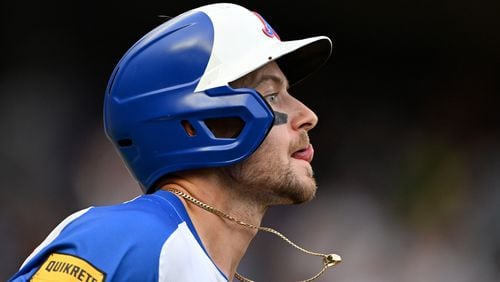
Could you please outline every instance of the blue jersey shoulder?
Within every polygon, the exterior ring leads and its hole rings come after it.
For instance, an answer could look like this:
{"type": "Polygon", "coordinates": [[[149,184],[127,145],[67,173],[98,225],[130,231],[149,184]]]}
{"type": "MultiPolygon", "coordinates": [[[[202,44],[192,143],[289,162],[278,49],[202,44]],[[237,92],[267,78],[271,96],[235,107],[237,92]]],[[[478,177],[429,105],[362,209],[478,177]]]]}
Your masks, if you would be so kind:
{"type": "MultiPolygon", "coordinates": [[[[59,234],[49,242],[42,243],[43,247],[30,259],[11,280],[16,281],[15,277],[24,277],[28,279],[46,262],[51,254],[61,254],[74,256],[87,262],[105,275],[109,280],[124,281],[154,281],[158,279],[158,260],[163,244],[182,222],[186,222],[192,227],[191,223],[184,207],[177,197],[166,191],[159,191],[153,194],[141,196],[131,201],[114,206],[96,207],[91,208],[62,227],[59,234]]],[[[56,264],[52,263],[54,271],[56,264]]]]}

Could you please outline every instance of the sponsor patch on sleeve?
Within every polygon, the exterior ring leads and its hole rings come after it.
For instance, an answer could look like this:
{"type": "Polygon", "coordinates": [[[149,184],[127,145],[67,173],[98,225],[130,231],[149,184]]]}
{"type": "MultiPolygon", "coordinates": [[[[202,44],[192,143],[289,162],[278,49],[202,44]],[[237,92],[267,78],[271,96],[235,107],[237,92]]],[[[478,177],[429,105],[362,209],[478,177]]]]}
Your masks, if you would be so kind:
{"type": "Polygon", "coordinates": [[[52,253],[45,261],[33,276],[30,281],[37,282],[54,281],[81,282],[79,281],[88,282],[103,282],[106,274],[85,260],[76,256],[58,253],[52,253]]]}

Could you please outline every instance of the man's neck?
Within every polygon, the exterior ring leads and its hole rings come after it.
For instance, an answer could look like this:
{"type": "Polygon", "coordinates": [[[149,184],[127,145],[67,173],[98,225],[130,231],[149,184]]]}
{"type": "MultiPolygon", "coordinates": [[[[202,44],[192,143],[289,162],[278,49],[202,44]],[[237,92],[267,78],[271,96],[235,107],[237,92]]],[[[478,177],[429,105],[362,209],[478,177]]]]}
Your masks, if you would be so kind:
{"type": "MultiPolygon", "coordinates": [[[[243,226],[233,221],[228,220],[207,211],[193,204],[181,197],[188,213],[208,253],[217,266],[224,272],[231,281],[236,271],[237,267],[248,247],[258,230],[243,226]]],[[[162,189],[172,188],[185,193],[200,201],[221,211],[237,219],[255,226],[259,226],[267,208],[259,206],[253,201],[242,196],[235,187],[228,187],[221,182],[217,177],[212,174],[197,173],[184,177],[171,178],[162,184],[162,189]]]]}

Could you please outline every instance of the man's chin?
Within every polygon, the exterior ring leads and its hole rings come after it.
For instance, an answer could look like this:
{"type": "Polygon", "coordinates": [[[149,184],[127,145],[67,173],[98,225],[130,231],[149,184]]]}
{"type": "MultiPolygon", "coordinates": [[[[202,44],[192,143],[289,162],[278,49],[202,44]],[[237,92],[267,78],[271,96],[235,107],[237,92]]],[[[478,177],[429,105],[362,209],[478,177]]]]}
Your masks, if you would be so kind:
{"type": "Polygon", "coordinates": [[[315,198],[317,188],[316,181],[312,178],[308,178],[307,180],[303,180],[301,184],[294,187],[290,187],[290,189],[288,189],[289,194],[288,192],[287,198],[290,200],[290,204],[300,204],[305,203],[310,201],[315,198]]]}
{"type": "Polygon", "coordinates": [[[314,199],[316,195],[316,192],[317,188],[315,184],[314,187],[311,188],[305,191],[304,198],[303,196],[302,201],[296,202],[296,204],[299,204],[308,202],[314,199]]]}

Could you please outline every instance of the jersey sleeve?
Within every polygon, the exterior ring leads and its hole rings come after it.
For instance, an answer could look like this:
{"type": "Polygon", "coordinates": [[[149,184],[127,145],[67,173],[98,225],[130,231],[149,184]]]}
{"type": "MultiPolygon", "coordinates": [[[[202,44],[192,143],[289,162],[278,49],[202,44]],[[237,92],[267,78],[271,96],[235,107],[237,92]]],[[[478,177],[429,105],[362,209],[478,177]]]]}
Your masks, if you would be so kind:
{"type": "Polygon", "coordinates": [[[145,199],[115,206],[85,209],[72,215],[62,222],[51,232],[47,238],[26,260],[19,270],[9,281],[86,281],[90,282],[101,281],[158,281],[158,261],[163,244],[178,225],[175,218],[169,221],[169,217],[157,212],[162,210],[150,203],[140,203],[149,200],[145,199]]]}

